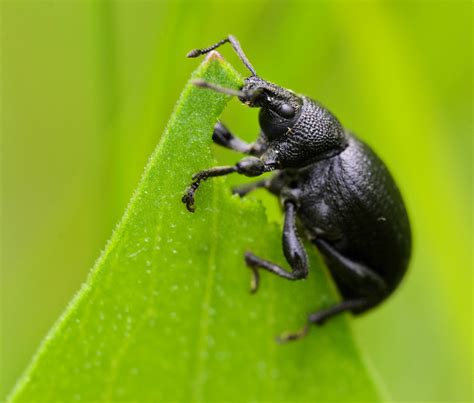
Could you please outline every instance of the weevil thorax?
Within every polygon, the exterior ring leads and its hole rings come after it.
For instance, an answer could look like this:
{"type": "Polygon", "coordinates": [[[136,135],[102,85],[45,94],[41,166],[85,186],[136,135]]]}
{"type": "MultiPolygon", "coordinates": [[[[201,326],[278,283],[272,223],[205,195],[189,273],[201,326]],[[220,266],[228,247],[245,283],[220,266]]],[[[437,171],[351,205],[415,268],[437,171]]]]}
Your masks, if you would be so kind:
{"type": "Polygon", "coordinates": [[[261,108],[259,115],[259,124],[268,143],[266,148],[265,159],[281,168],[302,168],[312,163],[335,155],[344,150],[347,145],[348,139],[346,132],[336,117],[328,110],[318,103],[304,96],[298,95],[289,90],[269,82],[257,76],[251,76],[245,80],[242,91],[250,95],[246,98],[239,99],[249,106],[261,108]]]}

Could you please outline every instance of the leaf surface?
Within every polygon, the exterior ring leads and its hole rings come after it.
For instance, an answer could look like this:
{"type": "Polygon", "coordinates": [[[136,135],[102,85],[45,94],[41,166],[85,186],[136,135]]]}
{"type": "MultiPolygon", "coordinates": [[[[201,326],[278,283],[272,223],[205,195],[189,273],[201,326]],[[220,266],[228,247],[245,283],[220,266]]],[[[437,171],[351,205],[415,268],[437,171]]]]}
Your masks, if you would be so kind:
{"type": "MultiPolygon", "coordinates": [[[[253,198],[243,200],[231,195],[224,178],[205,182],[197,195],[195,214],[187,212],[180,200],[192,174],[215,164],[210,149],[212,128],[228,100],[227,96],[197,88],[187,83],[160,143],[151,157],[142,179],[121,221],[85,284],[48,335],[30,366],[12,393],[10,401],[254,401],[276,401],[379,400],[378,391],[355,345],[347,317],[342,316],[330,321],[322,328],[313,328],[306,339],[281,346],[275,343],[274,336],[284,331],[297,329],[302,326],[308,313],[336,302],[337,296],[325,271],[312,248],[308,246],[311,265],[309,280],[291,283],[262,272],[260,290],[254,297],[248,293],[250,274],[243,261],[244,251],[250,250],[287,267],[281,251],[281,230],[275,225],[267,223],[263,206],[253,198]]],[[[237,89],[242,78],[216,53],[211,53],[192,76],[237,89]]]]}

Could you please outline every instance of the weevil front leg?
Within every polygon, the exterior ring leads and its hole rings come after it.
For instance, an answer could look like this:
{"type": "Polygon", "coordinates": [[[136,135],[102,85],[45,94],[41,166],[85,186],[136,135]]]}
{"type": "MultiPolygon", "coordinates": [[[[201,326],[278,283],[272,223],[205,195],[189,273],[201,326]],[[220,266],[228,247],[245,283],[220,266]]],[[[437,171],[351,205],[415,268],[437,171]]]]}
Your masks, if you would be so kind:
{"type": "Polygon", "coordinates": [[[188,187],[181,201],[186,204],[187,210],[194,213],[194,196],[201,183],[209,178],[227,175],[233,173],[238,173],[250,177],[257,176],[275,169],[275,165],[266,163],[260,159],[255,157],[248,157],[243,159],[234,166],[223,166],[210,168],[199,172],[193,175],[193,182],[188,187]]]}
{"type": "Polygon", "coordinates": [[[239,152],[246,154],[249,154],[252,148],[252,144],[247,143],[231,133],[219,120],[215,125],[212,137],[213,141],[217,144],[226,148],[239,152]]]}
{"type": "Polygon", "coordinates": [[[290,272],[278,265],[256,256],[250,252],[245,253],[245,260],[248,266],[253,271],[253,276],[251,284],[251,292],[254,293],[257,291],[259,284],[259,269],[263,269],[289,280],[299,280],[307,277],[309,267],[307,255],[302,242],[296,230],[296,205],[291,201],[284,202],[284,213],[285,215],[283,233],[283,251],[286,259],[290,266],[292,271],[290,272]]]}
{"type": "Polygon", "coordinates": [[[224,126],[219,120],[215,125],[212,137],[213,141],[217,144],[221,146],[238,152],[255,156],[260,156],[266,148],[266,141],[261,134],[255,143],[249,143],[245,142],[230,132],[225,125],[224,126]]]}

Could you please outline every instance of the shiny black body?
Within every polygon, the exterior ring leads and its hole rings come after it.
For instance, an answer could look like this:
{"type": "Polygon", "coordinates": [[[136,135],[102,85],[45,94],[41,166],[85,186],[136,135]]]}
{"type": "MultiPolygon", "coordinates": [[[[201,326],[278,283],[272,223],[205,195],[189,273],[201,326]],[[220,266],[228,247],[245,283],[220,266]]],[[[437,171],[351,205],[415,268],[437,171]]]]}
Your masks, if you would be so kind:
{"type": "MultiPolygon", "coordinates": [[[[247,106],[260,108],[259,121],[262,133],[254,144],[247,144],[230,133],[219,121],[216,125],[212,139],[218,144],[249,155],[234,166],[211,168],[196,174],[183,199],[190,211],[194,211],[194,194],[202,180],[235,172],[248,176],[257,176],[270,171],[278,171],[273,177],[234,189],[241,197],[256,188],[265,188],[280,198],[285,216],[283,232],[283,251],[292,271],[247,252],[244,259],[254,273],[252,291],[256,291],[259,281],[259,268],[290,280],[302,279],[308,275],[308,261],[298,229],[319,249],[343,298],[342,302],[308,316],[308,323],[321,324],[329,318],[345,311],[360,313],[380,303],[396,288],[407,269],[411,251],[411,234],[408,218],[400,192],[385,165],[368,146],[349,133],[326,108],[304,96],[300,96],[258,77],[234,36],[230,36],[208,49],[191,51],[190,57],[205,53],[229,41],[253,75],[245,80],[243,88],[239,91],[221,88],[209,83],[198,82],[197,85],[238,96],[247,106]]],[[[309,329],[307,325],[301,332],[287,335],[279,340],[293,340],[305,335],[309,329]]]]}
{"type": "MultiPolygon", "coordinates": [[[[284,194],[292,192],[298,207],[298,218],[307,236],[320,250],[328,266],[332,266],[332,259],[326,254],[326,246],[319,241],[325,241],[340,253],[358,262],[362,262],[383,278],[386,284],[386,296],[397,287],[407,268],[410,254],[410,230],[407,216],[400,193],[386,167],[367,145],[348,134],[348,145],[342,152],[330,158],[319,161],[299,170],[284,170],[272,180],[274,188],[282,187],[277,191],[284,194]]],[[[352,298],[364,295],[364,287],[359,284],[347,284],[337,274],[334,278],[344,298],[352,298]]]]}

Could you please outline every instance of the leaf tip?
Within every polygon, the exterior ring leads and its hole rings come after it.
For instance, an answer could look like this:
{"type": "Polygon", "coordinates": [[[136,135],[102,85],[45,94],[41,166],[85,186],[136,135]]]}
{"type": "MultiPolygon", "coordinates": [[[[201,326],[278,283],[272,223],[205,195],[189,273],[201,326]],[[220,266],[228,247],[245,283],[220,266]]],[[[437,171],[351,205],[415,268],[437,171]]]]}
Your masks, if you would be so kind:
{"type": "Polygon", "coordinates": [[[214,50],[210,52],[206,55],[205,62],[210,62],[214,60],[216,60],[223,61],[224,59],[221,54],[217,51],[214,50]]]}

